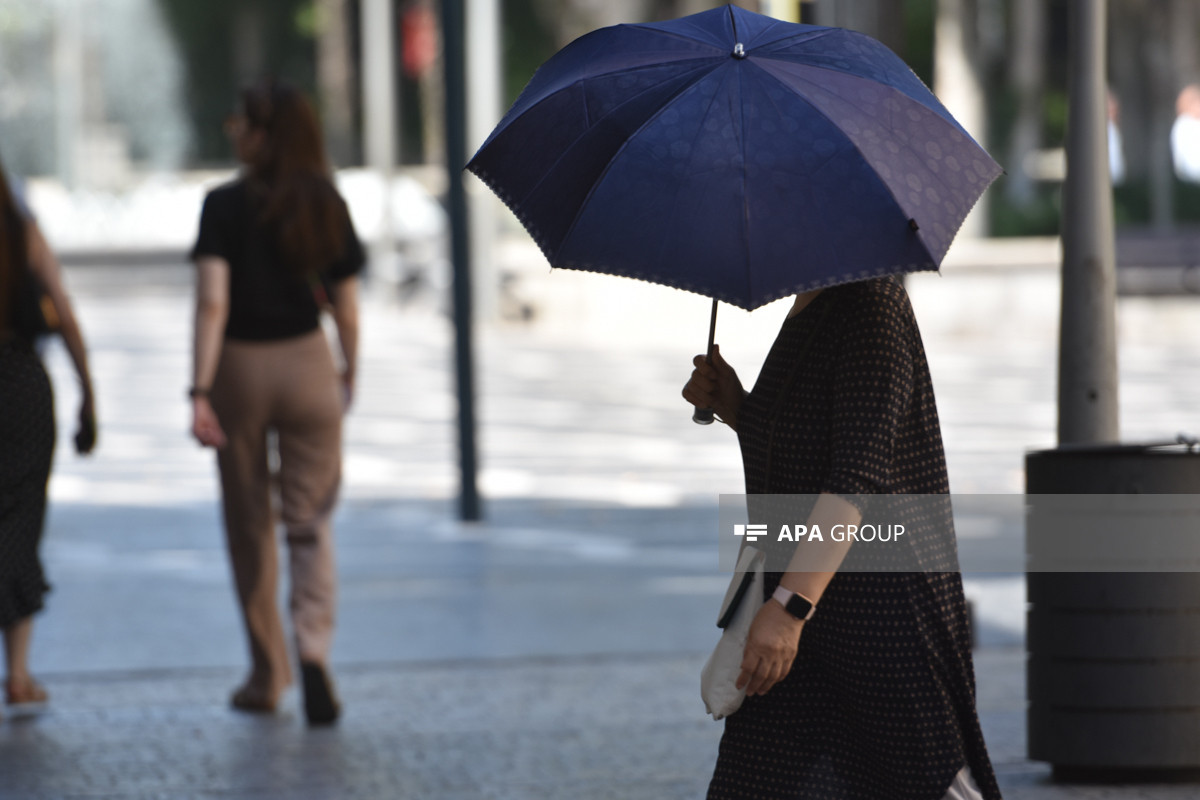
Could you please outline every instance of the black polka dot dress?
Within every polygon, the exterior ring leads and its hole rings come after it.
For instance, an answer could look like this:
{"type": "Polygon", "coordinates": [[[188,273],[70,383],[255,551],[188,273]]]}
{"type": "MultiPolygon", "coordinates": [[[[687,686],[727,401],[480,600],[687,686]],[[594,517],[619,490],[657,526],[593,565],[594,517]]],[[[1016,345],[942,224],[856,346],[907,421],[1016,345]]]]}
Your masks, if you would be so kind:
{"type": "Polygon", "coordinates": [[[18,339],[11,339],[6,343],[0,342],[0,628],[5,628],[41,610],[44,596],[48,589],[39,557],[39,547],[45,514],[47,482],[49,478],[55,435],[51,384],[40,360],[29,344],[18,339]]]}
{"type": "MultiPolygon", "coordinates": [[[[977,717],[966,607],[958,572],[842,571],[832,579],[813,618],[804,626],[795,663],[788,676],[763,696],[748,697],[740,710],[728,717],[708,797],[795,800],[940,800],[965,764],[987,800],[1001,798],[977,717]]],[[[798,315],[786,320],[738,417],[748,494],[946,494],[948,483],[934,397],[919,331],[902,284],[890,277],[827,288],[798,315]]],[[[768,597],[780,580],[776,573],[765,582],[768,597]]],[[[933,553],[944,564],[947,553],[933,553]]]]}

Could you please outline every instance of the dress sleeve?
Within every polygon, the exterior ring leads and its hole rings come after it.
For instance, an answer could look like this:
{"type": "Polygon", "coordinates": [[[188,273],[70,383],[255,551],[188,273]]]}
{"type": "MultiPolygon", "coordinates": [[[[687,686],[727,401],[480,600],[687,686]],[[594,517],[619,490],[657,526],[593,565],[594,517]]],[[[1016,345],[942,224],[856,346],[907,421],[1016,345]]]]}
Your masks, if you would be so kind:
{"type": "Polygon", "coordinates": [[[202,209],[198,236],[189,256],[193,261],[202,256],[217,256],[231,261],[231,233],[224,207],[216,193],[211,191],[206,197],[202,209]]]}
{"type": "Polygon", "coordinates": [[[914,370],[910,313],[900,288],[901,295],[871,291],[848,309],[846,330],[841,340],[834,372],[830,412],[831,450],[831,469],[823,491],[843,495],[864,495],[885,492],[891,481],[898,427],[909,405],[914,385],[914,370]]]}

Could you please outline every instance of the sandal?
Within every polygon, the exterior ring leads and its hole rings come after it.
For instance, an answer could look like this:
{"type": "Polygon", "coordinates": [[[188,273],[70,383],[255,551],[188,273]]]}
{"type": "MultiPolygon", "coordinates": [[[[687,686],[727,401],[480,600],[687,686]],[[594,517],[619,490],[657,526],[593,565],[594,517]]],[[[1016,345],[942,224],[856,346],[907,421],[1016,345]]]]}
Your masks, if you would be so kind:
{"type": "Polygon", "coordinates": [[[307,720],[310,725],[330,725],[337,721],[340,714],[340,704],[335,695],[331,681],[324,667],[314,662],[301,662],[303,685],[304,708],[307,720]]]}
{"type": "Polygon", "coordinates": [[[260,692],[251,688],[247,685],[241,687],[234,692],[231,698],[231,707],[237,710],[252,713],[270,714],[275,712],[277,703],[265,696],[260,692]]]}
{"type": "Polygon", "coordinates": [[[31,678],[18,682],[10,678],[6,682],[6,701],[9,706],[20,707],[38,707],[46,704],[50,697],[44,688],[31,678]]]}

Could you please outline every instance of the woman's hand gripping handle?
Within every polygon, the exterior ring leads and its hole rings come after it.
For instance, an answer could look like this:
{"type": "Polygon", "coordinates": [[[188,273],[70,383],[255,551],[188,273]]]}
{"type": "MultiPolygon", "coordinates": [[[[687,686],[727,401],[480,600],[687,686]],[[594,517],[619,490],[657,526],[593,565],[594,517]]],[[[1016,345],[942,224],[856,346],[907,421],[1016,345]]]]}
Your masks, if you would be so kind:
{"type": "Polygon", "coordinates": [[[694,369],[682,392],[683,398],[700,409],[711,409],[724,423],[737,430],[738,412],[746,394],[734,369],[722,358],[718,345],[713,345],[711,359],[703,355],[696,355],[693,361],[694,369]]]}

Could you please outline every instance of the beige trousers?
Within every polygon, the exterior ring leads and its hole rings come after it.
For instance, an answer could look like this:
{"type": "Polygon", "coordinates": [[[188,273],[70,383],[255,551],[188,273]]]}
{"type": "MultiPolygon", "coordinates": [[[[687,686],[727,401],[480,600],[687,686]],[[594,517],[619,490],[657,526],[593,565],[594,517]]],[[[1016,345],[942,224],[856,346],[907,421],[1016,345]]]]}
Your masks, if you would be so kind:
{"type": "Polygon", "coordinates": [[[340,384],[328,342],[321,329],[300,337],[270,342],[225,341],[211,394],[212,403],[229,443],[218,452],[228,550],[253,664],[249,686],[274,698],[291,682],[291,668],[285,635],[277,603],[278,555],[273,477],[277,480],[279,517],[285,528],[290,571],[290,615],[299,660],[327,664],[335,619],[336,583],[331,518],[340,485],[342,404],[340,384]],[[268,437],[273,431],[277,440],[278,473],[272,477],[268,437]]]}

